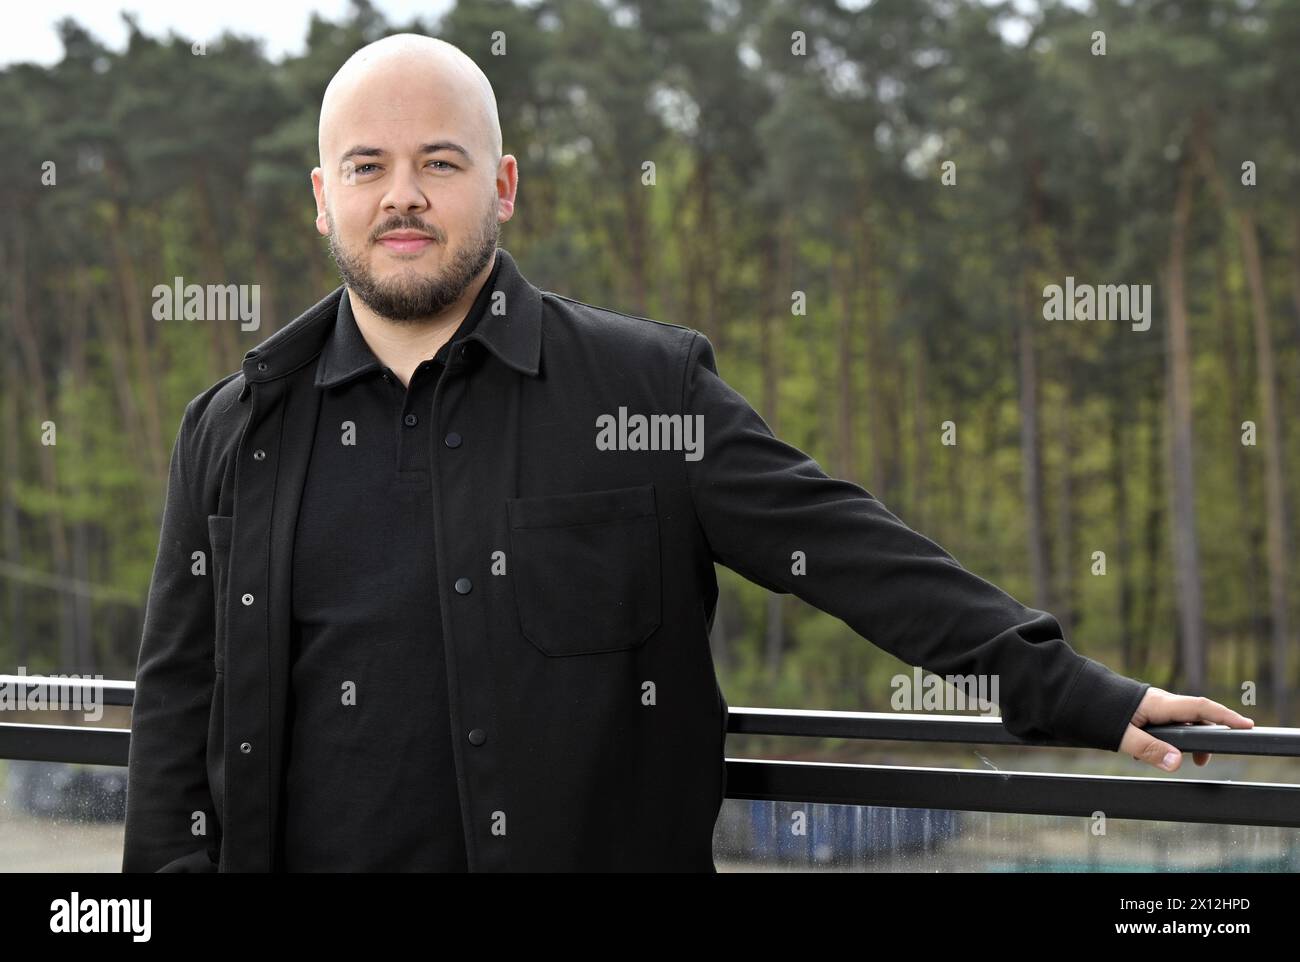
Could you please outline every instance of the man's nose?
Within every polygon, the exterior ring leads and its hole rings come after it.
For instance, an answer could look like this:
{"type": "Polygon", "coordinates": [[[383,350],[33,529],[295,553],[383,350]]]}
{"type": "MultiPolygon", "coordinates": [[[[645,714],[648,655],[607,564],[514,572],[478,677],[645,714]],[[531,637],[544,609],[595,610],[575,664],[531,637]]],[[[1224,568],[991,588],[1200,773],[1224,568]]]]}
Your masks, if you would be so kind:
{"type": "Polygon", "coordinates": [[[428,207],[428,202],[421,189],[417,173],[407,170],[397,170],[383,200],[383,206],[386,211],[405,213],[422,210],[428,207]]]}

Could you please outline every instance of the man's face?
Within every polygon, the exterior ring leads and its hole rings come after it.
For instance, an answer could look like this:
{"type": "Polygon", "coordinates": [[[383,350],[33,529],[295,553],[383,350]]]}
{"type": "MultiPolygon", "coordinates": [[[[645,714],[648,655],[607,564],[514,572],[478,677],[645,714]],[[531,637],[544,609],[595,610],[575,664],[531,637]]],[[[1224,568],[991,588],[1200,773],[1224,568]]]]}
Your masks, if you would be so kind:
{"type": "Polygon", "coordinates": [[[514,158],[507,156],[496,166],[482,112],[434,67],[412,64],[378,71],[346,90],[331,106],[329,124],[322,137],[323,167],[312,172],[320,232],[328,236],[330,249],[345,283],[374,313],[396,322],[434,317],[461,298],[469,284],[491,260],[497,246],[501,221],[510,217],[514,191],[514,158]]]}

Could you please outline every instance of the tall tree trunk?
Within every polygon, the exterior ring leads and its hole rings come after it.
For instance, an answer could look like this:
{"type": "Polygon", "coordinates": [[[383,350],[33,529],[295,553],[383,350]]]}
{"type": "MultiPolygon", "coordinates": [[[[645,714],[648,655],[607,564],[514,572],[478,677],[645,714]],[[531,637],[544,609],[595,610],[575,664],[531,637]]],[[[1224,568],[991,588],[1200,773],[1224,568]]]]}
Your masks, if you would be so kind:
{"type": "Polygon", "coordinates": [[[718,238],[717,218],[713,198],[713,180],[710,167],[706,167],[703,197],[703,219],[708,268],[705,273],[706,309],[706,322],[718,345],[725,344],[730,318],[722,303],[722,279],[725,261],[722,255],[722,244],[718,238]]]}
{"type": "Polygon", "coordinates": [[[1058,533],[1060,541],[1057,587],[1053,595],[1053,609],[1066,639],[1073,638],[1076,610],[1074,586],[1077,582],[1076,573],[1079,562],[1075,537],[1075,517],[1073,468],[1078,452],[1075,434],[1071,424],[1071,413],[1078,411],[1073,381],[1068,364],[1063,374],[1066,398],[1058,413],[1058,430],[1063,454],[1060,475],[1060,500],[1058,510],[1058,533]]]}
{"type": "Polygon", "coordinates": [[[1231,443],[1238,510],[1248,549],[1244,591],[1248,614],[1234,633],[1232,678],[1255,677],[1262,687],[1271,684],[1271,661],[1267,649],[1269,630],[1265,607],[1260,596],[1260,586],[1267,582],[1268,574],[1264,561],[1264,535],[1258,512],[1249,510],[1248,506],[1255,504],[1253,475],[1248,460],[1246,447],[1240,443],[1241,421],[1246,410],[1237,342],[1237,319],[1228,282],[1224,244],[1219,242],[1215,247],[1215,296],[1217,327],[1221,335],[1220,347],[1225,374],[1226,408],[1224,430],[1231,443]],[[1259,652],[1254,667],[1249,666],[1243,651],[1248,645],[1259,652]]]}
{"type": "MultiPolygon", "coordinates": [[[[1154,668],[1152,661],[1155,651],[1153,643],[1157,616],[1162,591],[1166,585],[1164,577],[1166,569],[1160,558],[1161,535],[1165,522],[1165,486],[1163,482],[1167,460],[1162,452],[1167,436],[1164,428],[1168,406],[1168,379],[1162,382],[1162,397],[1153,403],[1154,410],[1143,422],[1148,430],[1146,469],[1140,475],[1146,479],[1144,536],[1146,588],[1138,594],[1143,603],[1135,635],[1135,647],[1141,646],[1135,654],[1135,662],[1149,679],[1154,668]]],[[[1162,659],[1166,674],[1161,687],[1169,687],[1176,674],[1167,659],[1162,659]]]]}
{"type": "MultiPolygon", "coordinates": [[[[4,470],[0,474],[0,509],[3,513],[3,549],[5,563],[19,567],[24,565],[21,520],[15,489],[25,472],[19,440],[20,399],[16,386],[19,382],[19,366],[15,346],[10,344],[7,335],[0,339],[6,389],[3,393],[3,429],[0,433],[0,441],[3,445],[4,470]]],[[[29,654],[29,634],[25,623],[24,596],[22,584],[17,577],[5,577],[7,622],[3,626],[3,637],[12,641],[15,665],[27,665],[29,654]]],[[[12,325],[4,324],[0,326],[0,335],[6,334],[12,325]]]]}
{"type": "MultiPolygon", "coordinates": [[[[1121,671],[1128,672],[1134,671],[1133,606],[1134,568],[1131,562],[1133,553],[1130,531],[1130,508],[1127,486],[1127,472],[1131,465],[1127,455],[1125,426],[1131,411],[1130,393],[1125,386],[1124,378],[1120,376],[1109,411],[1110,442],[1109,449],[1109,465],[1113,498],[1113,514],[1115,521],[1115,544],[1107,553],[1107,577],[1117,584],[1117,618],[1120,629],[1121,653],[1121,671]]],[[[1118,357],[1118,350],[1112,350],[1112,356],[1118,357]]],[[[1118,334],[1111,341],[1117,342],[1118,334]]]]}
{"type": "MultiPolygon", "coordinates": [[[[1289,216],[1290,236],[1290,249],[1289,266],[1290,284],[1297,339],[1300,339],[1300,209],[1293,207],[1289,216]]],[[[1300,388],[1300,381],[1296,384],[1300,388]]]]}
{"type": "MultiPolygon", "coordinates": [[[[1037,156],[1030,156],[1025,173],[1028,186],[1028,200],[1025,229],[1026,243],[1022,246],[1023,261],[1019,287],[1021,321],[1018,330],[1020,380],[1019,393],[1022,475],[1022,486],[1027,514],[1027,546],[1032,579],[1033,607],[1051,612],[1056,608],[1053,590],[1051,554],[1047,533],[1046,483],[1043,466],[1039,392],[1039,361],[1035,340],[1035,326],[1040,315],[1040,287],[1038,274],[1044,252],[1050,245],[1042,238],[1044,217],[1044,195],[1042,185],[1042,162],[1037,156]]],[[[1055,612],[1059,618],[1065,617],[1065,612],[1055,612]]]]}
{"type": "Polygon", "coordinates": [[[1289,520],[1283,480],[1283,450],[1269,308],[1254,217],[1243,207],[1238,213],[1237,219],[1251,302],[1261,407],[1260,434],[1264,443],[1268,557],[1273,666],[1273,697],[1277,708],[1279,726],[1290,726],[1289,694],[1291,684],[1288,657],[1291,642],[1287,592],[1289,581],[1289,520]]]}
{"type": "Polygon", "coordinates": [[[1022,283],[1022,301],[1021,322],[1018,326],[1020,439],[1022,470],[1022,488],[1027,519],[1027,552],[1032,582],[1033,599],[1032,606],[1041,610],[1051,610],[1050,569],[1045,527],[1044,489],[1039,420],[1038,379],[1038,364],[1035,346],[1029,281],[1026,277],[1022,283]]]}
{"type": "Polygon", "coordinates": [[[1179,171],[1167,265],[1170,402],[1171,439],[1170,448],[1170,468],[1173,491],[1173,513],[1171,527],[1177,588],[1184,687],[1194,693],[1204,692],[1206,682],[1203,619],[1203,602],[1196,521],[1190,340],[1185,295],[1185,257],[1194,183],[1194,168],[1190,160],[1184,160],[1179,171]]]}
{"type": "MultiPolygon", "coordinates": [[[[762,371],[762,393],[763,415],[775,435],[780,435],[779,385],[780,379],[780,352],[775,342],[777,331],[784,328],[773,320],[777,316],[788,316],[790,305],[789,291],[794,288],[794,253],[791,239],[792,229],[790,214],[782,215],[776,269],[769,275],[771,286],[765,309],[760,312],[760,360],[762,371]]],[[[779,678],[784,652],[784,595],[769,591],[765,624],[765,661],[771,679],[779,678]]]]}
{"type": "Polygon", "coordinates": [[[850,481],[857,481],[855,433],[856,394],[854,380],[857,354],[855,344],[856,310],[849,273],[842,264],[853,256],[851,251],[845,254],[833,250],[831,256],[835,293],[839,295],[840,307],[837,325],[838,351],[838,382],[836,419],[838,434],[834,461],[837,476],[850,481]]]}
{"type": "Polygon", "coordinates": [[[927,389],[928,360],[927,341],[923,336],[916,336],[912,339],[913,353],[913,443],[915,449],[912,474],[908,488],[910,493],[907,503],[915,527],[919,530],[926,530],[930,522],[928,494],[928,482],[931,447],[936,441],[936,425],[931,423],[927,389]]]}
{"type": "MultiPolygon", "coordinates": [[[[58,294],[60,315],[69,319],[67,349],[68,363],[75,392],[85,391],[92,382],[86,355],[89,321],[76,291],[62,285],[58,294]]],[[[93,604],[90,591],[78,591],[70,594],[68,601],[73,610],[76,672],[94,672],[96,664],[93,642],[93,604]]],[[[70,522],[72,545],[71,555],[72,577],[80,584],[89,585],[91,581],[90,564],[89,522],[78,517],[70,522]]],[[[65,452],[65,463],[74,460],[81,462],[74,474],[79,480],[85,478],[86,443],[89,433],[76,405],[76,414],[65,417],[66,428],[77,443],[65,452]]]]}

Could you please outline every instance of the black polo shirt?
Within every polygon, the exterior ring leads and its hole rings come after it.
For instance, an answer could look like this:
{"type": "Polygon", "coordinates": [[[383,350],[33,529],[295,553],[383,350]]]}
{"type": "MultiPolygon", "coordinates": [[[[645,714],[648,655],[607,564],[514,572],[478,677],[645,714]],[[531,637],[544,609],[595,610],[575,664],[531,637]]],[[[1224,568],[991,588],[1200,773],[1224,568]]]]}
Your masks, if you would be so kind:
{"type": "Polygon", "coordinates": [[[374,355],[357,326],[345,292],[319,363],[316,384],[323,394],[294,540],[292,587],[292,649],[279,862],[283,871],[467,871],[467,864],[450,729],[448,687],[435,572],[431,446],[444,440],[432,437],[434,391],[454,344],[473,330],[486,310],[500,267],[500,258],[454,337],[414,371],[408,388],[374,355]]]}

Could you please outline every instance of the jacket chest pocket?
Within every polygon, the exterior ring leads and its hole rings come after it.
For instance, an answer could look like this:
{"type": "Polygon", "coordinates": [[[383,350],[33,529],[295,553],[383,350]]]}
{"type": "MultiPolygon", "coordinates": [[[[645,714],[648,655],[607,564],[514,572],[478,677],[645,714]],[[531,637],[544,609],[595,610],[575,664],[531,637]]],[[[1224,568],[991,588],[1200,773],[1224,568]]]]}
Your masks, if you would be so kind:
{"type": "Polygon", "coordinates": [[[660,538],[653,483],[642,486],[601,491],[507,500],[511,551],[508,561],[520,625],[527,640],[548,656],[565,656],[616,651],[639,647],[661,624],[660,538]]]}
{"type": "Polygon", "coordinates": [[[214,598],[214,665],[217,672],[224,671],[226,641],[226,607],[228,595],[229,569],[233,520],[233,516],[208,515],[208,529],[211,552],[210,556],[214,598]]]}

